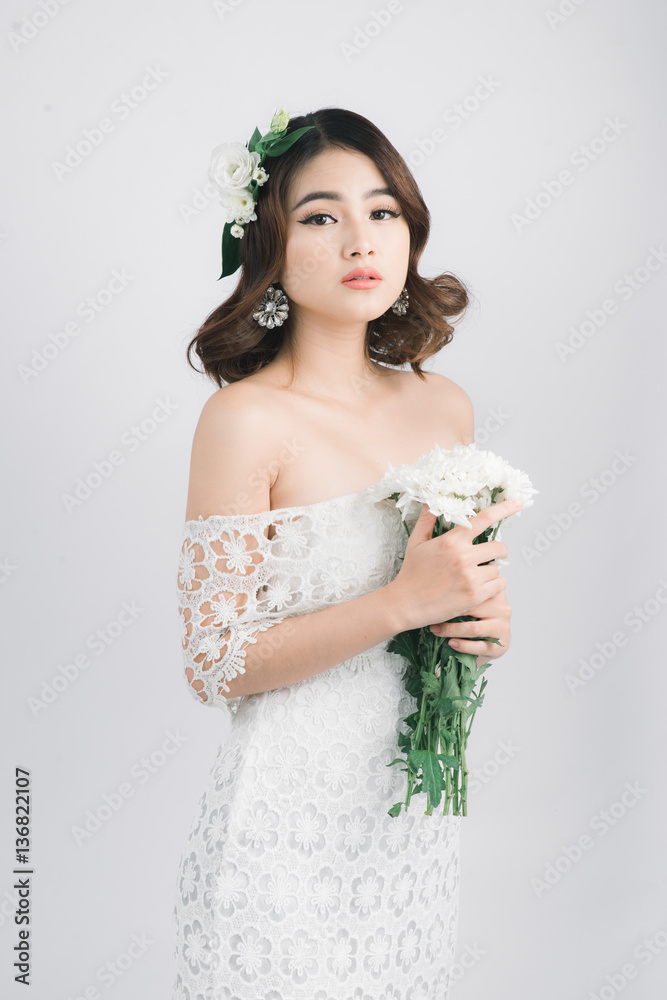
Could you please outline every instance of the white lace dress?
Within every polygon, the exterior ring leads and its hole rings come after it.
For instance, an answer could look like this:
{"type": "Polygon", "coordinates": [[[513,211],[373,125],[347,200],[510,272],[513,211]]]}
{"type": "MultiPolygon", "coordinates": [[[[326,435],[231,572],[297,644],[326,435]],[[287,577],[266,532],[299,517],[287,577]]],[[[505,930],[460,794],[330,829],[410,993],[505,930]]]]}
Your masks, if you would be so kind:
{"type": "MultiPolygon", "coordinates": [[[[405,796],[406,776],[400,765],[386,767],[398,754],[397,736],[417,702],[402,687],[403,657],[385,651],[390,639],[325,671],[287,687],[227,700],[221,693],[243,664],[246,647],[272,626],[377,589],[396,577],[408,541],[399,510],[384,502],[373,502],[364,491],[317,503],[247,515],[214,516],[186,522],[177,580],[188,689],[203,704],[231,715],[231,731],[218,750],[195,812],[179,865],[174,912],[175,939],[173,1000],[446,1000],[457,937],[460,817],[424,814],[425,796],[419,795],[394,819],[386,811],[405,796]]],[[[270,634],[260,640],[270,652],[270,634]]]]}

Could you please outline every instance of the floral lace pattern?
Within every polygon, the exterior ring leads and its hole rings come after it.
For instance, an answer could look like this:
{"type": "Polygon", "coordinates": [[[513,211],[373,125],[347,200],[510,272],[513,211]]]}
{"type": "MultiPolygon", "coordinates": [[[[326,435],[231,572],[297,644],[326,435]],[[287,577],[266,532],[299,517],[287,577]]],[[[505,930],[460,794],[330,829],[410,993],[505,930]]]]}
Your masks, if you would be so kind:
{"type": "Polygon", "coordinates": [[[457,940],[459,817],[414,812],[389,818],[386,811],[402,795],[405,775],[397,766],[386,766],[394,759],[403,718],[416,707],[402,684],[403,659],[385,650],[390,638],[345,662],[290,686],[235,698],[229,683],[242,670],[246,647],[273,624],[359,596],[388,583],[399,570],[407,539],[399,512],[360,493],[315,504],[250,515],[218,516],[186,522],[178,579],[186,674],[190,691],[204,705],[221,707],[231,715],[231,732],[218,750],[189,829],[177,875],[174,912],[174,1000],[446,1000],[457,940]]]}

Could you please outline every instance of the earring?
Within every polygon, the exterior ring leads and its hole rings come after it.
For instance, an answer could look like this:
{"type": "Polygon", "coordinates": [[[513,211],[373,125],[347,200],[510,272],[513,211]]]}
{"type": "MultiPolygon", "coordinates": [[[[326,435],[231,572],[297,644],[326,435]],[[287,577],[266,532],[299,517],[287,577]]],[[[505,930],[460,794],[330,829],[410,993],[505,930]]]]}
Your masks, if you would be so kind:
{"type": "Polygon", "coordinates": [[[409,295],[406,287],[404,287],[398,298],[391,307],[394,313],[401,316],[405,315],[408,309],[409,295]]]}
{"type": "Polygon", "coordinates": [[[282,289],[269,285],[260,301],[257,311],[253,313],[253,319],[270,330],[277,326],[281,326],[288,317],[289,309],[289,303],[282,289]]]}

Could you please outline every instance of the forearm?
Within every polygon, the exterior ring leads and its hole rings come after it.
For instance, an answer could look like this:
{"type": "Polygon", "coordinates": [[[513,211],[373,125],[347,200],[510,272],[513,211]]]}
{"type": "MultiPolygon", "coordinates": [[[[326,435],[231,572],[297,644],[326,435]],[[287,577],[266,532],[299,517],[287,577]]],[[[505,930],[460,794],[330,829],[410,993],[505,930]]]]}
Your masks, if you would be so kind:
{"type": "Polygon", "coordinates": [[[230,681],[228,697],[247,695],[291,685],[306,678],[323,672],[339,663],[367,650],[404,629],[399,602],[395,599],[393,587],[389,584],[376,590],[343,603],[339,603],[318,611],[288,618],[258,635],[255,643],[248,644],[245,651],[245,673],[239,674],[230,681]]]}

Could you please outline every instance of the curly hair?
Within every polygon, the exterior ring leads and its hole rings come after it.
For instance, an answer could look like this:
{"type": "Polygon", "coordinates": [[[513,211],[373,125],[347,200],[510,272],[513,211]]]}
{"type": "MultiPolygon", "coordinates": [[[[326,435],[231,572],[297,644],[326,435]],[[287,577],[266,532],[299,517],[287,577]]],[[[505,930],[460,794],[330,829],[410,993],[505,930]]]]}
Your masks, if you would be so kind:
{"type": "Polygon", "coordinates": [[[251,318],[268,284],[276,283],[285,259],[287,232],[287,194],[292,178],[309,160],[330,148],[347,149],[365,154],[375,163],[402,209],[409,227],[410,247],[406,284],[410,303],[406,316],[398,316],[390,309],[366,324],[365,359],[396,367],[409,364],[423,381],[422,363],[452,341],[454,329],[449,320],[458,316],[460,321],[469,302],[469,293],[462,281],[448,271],[428,280],[418,274],[417,266],[430,234],[430,214],[416,182],[402,156],[376,126],[362,115],[340,108],[325,108],[290,119],[287,134],[306,125],[314,125],[284,153],[270,161],[270,180],[263,186],[255,208],[257,219],[245,227],[240,243],[240,279],[232,294],[209,314],[187,347],[187,359],[192,368],[201,373],[192,362],[191,353],[196,353],[206,374],[219,386],[237,381],[260,370],[274,358],[289,333],[289,316],[282,327],[265,328],[251,318]]]}

